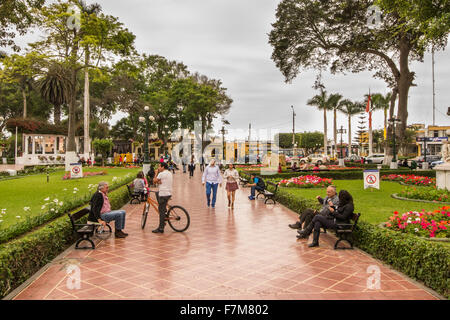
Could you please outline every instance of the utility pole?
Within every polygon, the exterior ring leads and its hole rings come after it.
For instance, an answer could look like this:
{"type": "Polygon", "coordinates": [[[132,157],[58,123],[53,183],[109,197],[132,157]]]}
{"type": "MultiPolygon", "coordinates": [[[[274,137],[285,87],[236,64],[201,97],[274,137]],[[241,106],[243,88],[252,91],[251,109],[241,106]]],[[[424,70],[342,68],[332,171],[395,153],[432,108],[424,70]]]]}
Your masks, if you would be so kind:
{"type": "Polygon", "coordinates": [[[224,137],[226,133],[227,135],[228,131],[224,129],[226,128],[223,125],[222,128],[219,132],[222,134],[222,145],[223,155],[222,160],[226,161],[224,160],[226,159],[225,156],[225,139],[224,137]]]}
{"type": "Polygon", "coordinates": [[[296,114],[295,113],[294,108],[295,107],[291,106],[293,113],[293,119],[292,117],[293,123],[293,130],[292,128],[293,132],[292,141],[293,147],[295,144],[295,118],[296,114]]]}
{"type": "Polygon", "coordinates": [[[433,44],[432,53],[432,78],[433,96],[433,126],[435,126],[435,57],[434,50],[434,46],[433,44]]]}

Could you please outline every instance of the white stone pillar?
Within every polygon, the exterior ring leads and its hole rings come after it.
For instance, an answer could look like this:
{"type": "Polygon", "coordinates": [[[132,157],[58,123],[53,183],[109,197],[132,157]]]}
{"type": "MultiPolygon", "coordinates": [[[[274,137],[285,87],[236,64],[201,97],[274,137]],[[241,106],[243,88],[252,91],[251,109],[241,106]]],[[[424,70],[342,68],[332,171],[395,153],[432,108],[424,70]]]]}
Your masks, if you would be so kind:
{"type": "Polygon", "coordinates": [[[436,166],[435,168],[436,172],[436,185],[438,189],[446,189],[450,191],[450,163],[444,163],[444,164],[436,166]]]}

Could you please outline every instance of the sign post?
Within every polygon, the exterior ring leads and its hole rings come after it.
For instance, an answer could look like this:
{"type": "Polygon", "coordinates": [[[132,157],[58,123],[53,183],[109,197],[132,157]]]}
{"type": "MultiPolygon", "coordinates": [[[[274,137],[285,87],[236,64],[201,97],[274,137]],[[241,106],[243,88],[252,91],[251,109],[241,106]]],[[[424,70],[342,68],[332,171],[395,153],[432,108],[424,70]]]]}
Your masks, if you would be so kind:
{"type": "Polygon", "coordinates": [[[71,179],[78,178],[83,178],[82,165],[83,164],[77,163],[71,163],[70,166],[70,177],[71,179]]]}
{"type": "Polygon", "coordinates": [[[379,181],[380,179],[379,170],[365,170],[364,173],[364,189],[371,188],[381,189],[380,188],[379,181]]]}

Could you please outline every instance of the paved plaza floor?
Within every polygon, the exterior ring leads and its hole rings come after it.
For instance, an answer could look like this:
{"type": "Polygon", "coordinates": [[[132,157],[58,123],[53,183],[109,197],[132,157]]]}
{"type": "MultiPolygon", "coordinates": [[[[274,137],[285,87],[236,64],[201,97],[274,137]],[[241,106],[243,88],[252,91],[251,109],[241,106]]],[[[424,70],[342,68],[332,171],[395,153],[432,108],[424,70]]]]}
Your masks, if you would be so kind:
{"type": "Polygon", "coordinates": [[[191,227],[185,233],[176,233],[167,225],[164,235],[150,232],[159,224],[156,213],[150,213],[146,228],[141,230],[140,221],[143,205],[126,205],[127,217],[125,231],[130,235],[125,239],[96,240],[98,249],[85,251],[71,248],[42,270],[15,295],[14,299],[188,299],[224,299],[328,299],[332,300],[367,299],[439,299],[436,294],[405,276],[389,268],[360,250],[333,250],[335,239],[331,234],[321,234],[319,248],[307,248],[309,241],[296,239],[296,231],[289,228],[287,224],[295,222],[297,214],[281,205],[265,205],[263,200],[248,201],[249,188],[241,188],[237,191],[235,209],[228,209],[225,189],[219,189],[216,209],[206,207],[205,191],[200,182],[200,171],[196,170],[194,178],[190,179],[178,170],[174,177],[174,192],[172,204],[180,204],[189,211],[191,218],[191,227]],[[381,278],[380,289],[368,289],[367,279],[374,274],[366,272],[371,265],[379,268],[381,278]],[[80,287],[76,288],[68,278],[67,267],[74,264],[80,269],[80,287]]]}

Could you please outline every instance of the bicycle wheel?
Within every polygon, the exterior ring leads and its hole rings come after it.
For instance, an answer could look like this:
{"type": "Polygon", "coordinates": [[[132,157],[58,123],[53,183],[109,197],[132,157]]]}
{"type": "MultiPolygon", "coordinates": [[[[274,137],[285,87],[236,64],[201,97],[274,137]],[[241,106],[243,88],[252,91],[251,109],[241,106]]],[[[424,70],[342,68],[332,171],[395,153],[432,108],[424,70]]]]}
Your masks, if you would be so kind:
{"type": "Polygon", "coordinates": [[[144,207],[141,219],[141,228],[144,229],[146,222],[149,210],[150,205],[149,204],[147,201],[144,206],[144,207]]]}
{"type": "Polygon", "coordinates": [[[97,226],[94,233],[97,238],[104,240],[108,239],[112,234],[112,229],[110,225],[108,224],[104,227],[101,225],[97,226]]]}
{"type": "Polygon", "coordinates": [[[168,218],[168,222],[170,226],[174,231],[178,232],[182,232],[188,229],[188,228],[190,224],[190,217],[187,211],[183,207],[179,206],[175,205],[177,206],[172,206],[169,210],[167,214],[168,218]]]}

